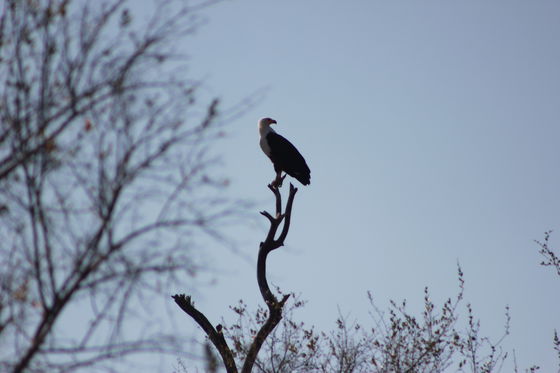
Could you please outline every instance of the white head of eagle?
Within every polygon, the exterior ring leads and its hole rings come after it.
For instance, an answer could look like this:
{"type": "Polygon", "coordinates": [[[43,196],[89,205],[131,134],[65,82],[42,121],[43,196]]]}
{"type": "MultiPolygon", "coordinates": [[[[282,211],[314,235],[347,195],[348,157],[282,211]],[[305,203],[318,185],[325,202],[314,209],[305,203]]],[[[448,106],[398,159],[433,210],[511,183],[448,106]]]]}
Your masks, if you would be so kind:
{"type": "Polygon", "coordinates": [[[282,136],[276,133],[269,125],[278,123],[275,120],[267,117],[259,120],[258,126],[260,137],[260,146],[263,151],[272,161],[276,175],[275,184],[280,185],[282,180],[281,173],[284,172],[292,177],[296,179],[304,185],[310,185],[310,170],[305,160],[295,146],[282,136]]]}

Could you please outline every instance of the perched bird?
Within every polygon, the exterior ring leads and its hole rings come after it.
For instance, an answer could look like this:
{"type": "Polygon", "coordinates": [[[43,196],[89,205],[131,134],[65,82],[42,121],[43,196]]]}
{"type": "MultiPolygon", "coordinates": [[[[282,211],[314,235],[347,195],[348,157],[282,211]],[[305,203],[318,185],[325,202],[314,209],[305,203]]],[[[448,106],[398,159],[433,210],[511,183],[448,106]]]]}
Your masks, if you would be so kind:
{"type": "Polygon", "coordinates": [[[283,178],[282,171],[296,179],[304,185],[310,185],[310,170],[305,160],[298,150],[285,138],[274,131],[269,125],[278,123],[275,120],[267,117],[259,120],[258,126],[260,137],[260,146],[263,151],[272,161],[276,173],[276,177],[272,184],[277,186],[281,186],[283,178]]]}

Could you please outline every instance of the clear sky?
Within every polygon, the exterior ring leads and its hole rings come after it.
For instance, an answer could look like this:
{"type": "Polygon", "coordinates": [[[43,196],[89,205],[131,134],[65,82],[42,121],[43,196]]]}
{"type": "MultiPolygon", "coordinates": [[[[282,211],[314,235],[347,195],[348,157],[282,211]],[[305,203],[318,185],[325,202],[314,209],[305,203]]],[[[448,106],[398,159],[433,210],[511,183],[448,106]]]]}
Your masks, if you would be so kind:
{"type": "MultiPolygon", "coordinates": [[[[549,269],[538,266],[540,260],[534,239],[542,239],[544,230],[557,229],[551,241],[560,247],[560,171],[560,2],[554,0],[462,1],[287,0],[283,1],[241,0],[220,3],[203,12],[207,22],[182,48],[191,56],[189,76],[204,79],[203,94],[221,98],[226,113],[245,108],[228,126],[229,137],[222,142],[225,171],[231,179],[231,195],[255,201],[254,224],[233,233],[241,253],[230,254],[222,248],[209,249],[208,256],[220,270],[212,276],[217,281],[197,296],[197,305],[215,323],[233,317],[227,307],[243,297],[253,309],[260,302],[254,269],[259,242],[264,239],[268,222],[256,212],[273,209],[273,197],[265,185],[275,177],[271,164],[258,147],[257,119],[266,115],[278,120],[276,131],[290,139],[303,152],[313,173],[310,187],[301,187],[296,197],[292,227],[285,246],[269,256],[269,278],[286,292],[294,291],[310,302],[297,318],[324,330],[332,329],[339,308],[367,325],[367,289],[372,291],[380,308],[386,308],[389,299],[407,299],[413,310],[421,307],[424,285],[429,287],[437,303],[457,293],[456,262],[462,265],[466,280],[466,294],[482,324],[482,334],[498,339],[503,331],[505,306],[511,306],[511,333],[503,346],[511,352],[515,348],[520,369],[537,363],[547,373],[558,367],[552,348],[553,329],[560,329],[560,279],[549,269]]],[[[184,331],[203,336],[191,320],[183,321],[184,331]]]]}

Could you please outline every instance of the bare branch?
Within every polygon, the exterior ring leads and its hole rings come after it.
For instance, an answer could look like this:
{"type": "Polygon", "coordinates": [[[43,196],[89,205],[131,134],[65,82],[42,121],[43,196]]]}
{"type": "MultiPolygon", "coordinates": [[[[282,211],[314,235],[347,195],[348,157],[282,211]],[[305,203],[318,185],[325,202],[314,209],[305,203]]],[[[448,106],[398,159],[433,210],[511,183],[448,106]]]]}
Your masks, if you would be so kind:
{"type": "Polygon", "coordinates": [[[282,210],[281,195],[279,190],[279,186],[276,184],[272,183],[268,185],[268,188],[274,193],[276,201],[276,215],[277,217],[281,215],[282,210]]]}
{"type": "Polygon", "coordinates": [[[283,229],[277,241],[282,246],[287,236],[289,230],[291,218],[291,214],[293,202],[296,193],[298,189],[296,188],[290,183],[290,192],[288,200],[286,207],[286,211],[284,215],[285,218],[284,223],[283,229]]]}
{"type": "Polygon", "coordinates": [[[549,266],[555,268],[558,275],[560,276],[560,255],[556,254],[554,249],[550,246],[550,237],[553,232],[549,230],[545,232],[545,236],[543,241],[535,241],[540,247],[539,252],[544,259],[540,264],[543,266],[549,266]]]}
{"type": "Polygon", "coordinates": [[[285,294],[280,302],[274,301],[274,303],[270,303],[270,299],[267,303],[270,312],[267,321],[262,326],[255,337],[247,353],[244,364],[241,371],[243,373],[250,373],[252,369],[262,345],[266,339],[282,319],[282,311],[285,303],[291,295],[285,294]]]}
{"type": "Polygon", "coordinates": [[[273,192],[276,198],[276,218],[272,219],[270,214],[263,212],[262,214],[268,218],[270,222],[270,227],[265,241],[260,244],[257,265],[257,280],[261,294],[269,310],[269,316],[267,320],[261,327],[249,349],[242,370],[243,373],[249,373],[252,369],[259,351],[262,345],[268,336],[278,324],[282,318],[282,312],[284,304],[289,299],[289,294],[284,296],[279,302],[271,291],[266,276],[266,262],[268,254],[272,251],[282,246],[289,230],[293,202],[297,189],[290,183],[290,190],[285,214],[282,214],[281,195],[277,185],[268,185],[269,189],[273,192]],[[284,221],[283,229],[278,239],[274,239],[277,230],[282,221],[284,221]]]}
{"type": "Polygon", "coordinates": [[[171,296],[180,308],[186,313],[194,319],[205,332],[220,354],[224,364],[228,373],[237,373],[237,369],[233,355],[221,331],[221,326],[218,324],[218,330],[215,329],[203,313],[197,310],[191,300],[191,297],[183,294],[171,296]]]}
{"type": "Polygon", "coordinates": [[[274,219],[275,221],[274,217],[272,217],[267,211],[264,211],[260,212],[260,214],[266,217],[271,223],[272,224],[274,224],[274,219]]]}

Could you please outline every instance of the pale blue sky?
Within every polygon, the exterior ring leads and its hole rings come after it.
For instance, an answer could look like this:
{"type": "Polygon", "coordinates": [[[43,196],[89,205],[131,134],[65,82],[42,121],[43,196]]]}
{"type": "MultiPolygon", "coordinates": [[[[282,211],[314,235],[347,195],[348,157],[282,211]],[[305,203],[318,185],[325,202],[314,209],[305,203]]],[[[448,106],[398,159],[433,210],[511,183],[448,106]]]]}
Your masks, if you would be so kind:
{"type": "MultiPolygon", "coordinates": [[[[243,297],[253,308],[260,302],[254,271],[258,244],[265,236],[267,223],[256,211],[273,208],[273,198],[265,185],[275,177],[272,166],[258,147],[257,120],[264,115],[278,120],[277,131],[290,139],[304,154],[313,173],[310,187],[301,187],[296,197],[293,222],[286,246],[273,253],[269,260],[269,277],[286,292],[294,291],[310,302],[298,318],[321,329],[332,329],[338,308],[367,325],[366,290],[372,290],[381,309],[386,307],[388,299],[407,299],[413,310],[421,306],[423,286],[429,286],[437,303],[457,292],[456,263],[461,262],[466,278],[466,297],[482,321],[482,333],[497,339],[503,329],[505,305],[511,308],[511,333],[503,346],[511,352],[515,348],[520,369],[538,363],[544,372],[552,372],[557,365],[552,348],[553,329],[560,329],[560,280],[551,270],[540,267],[535,239],[542,239],[544,230],[559,229],[552,242],[560,247],[560,178],[558,170],[560,151],[560,2],[548,0],[468,1],[282,1],[240,0],[223,2],[203,12],[208,22],[182,47],[191,57],[189,76],[205,80],[204,94],[221,97],[223,109],[231,109],[248,97],[253,105],[231,122],[222,152],[233,196],[255,200],[255,225],[238,231],[235,238],[243,255],[226,255],[209,249],[209,255],[224,271],[196,302],[215,324],[223,316],[232,319],[227,307],[243,297]]],[[[202,337],[191,320],[183,321],[184,329],[202,337]]]]}

